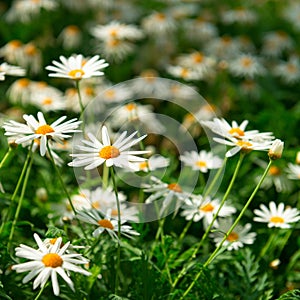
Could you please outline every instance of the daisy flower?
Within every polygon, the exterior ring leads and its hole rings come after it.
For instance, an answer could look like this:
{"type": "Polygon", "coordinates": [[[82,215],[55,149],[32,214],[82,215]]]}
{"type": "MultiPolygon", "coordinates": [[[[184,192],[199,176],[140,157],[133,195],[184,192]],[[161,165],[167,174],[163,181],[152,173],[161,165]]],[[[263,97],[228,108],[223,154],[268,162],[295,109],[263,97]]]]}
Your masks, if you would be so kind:
{"type": "Polygon", "coordinates": [[[224,24],[234,24],[232,23],[244,24],[246,25],[255,23],[257,20],[257,16],[255,12],[251,10],[244,7],[237,7],[239,8],[224,11],[221,17],[224,24]]]}
{"type": "Polygon", "coordinates": [[[135,170],[135,171],[139,171],[150,172],[159,169],[168,167],[171,160],[160,155],[154,155],[156,156],[151,156],[148,160],[143,162],[137,163],[134,164],[135,170]]]}
{"type": "Polygon", "coordinates": [[[280,62],[274,67],[273,71],[275,76],[279,77],[284,83],[289,84],[293,84],[297,83],[300,79],[300,60],[298,56],[292,56],[288,61],[280,62]]]}
{"type": "Polygon", "coordinates": [[[79,145],[75,148],[84,152],[85,153],[71,154],[74,158],[72,162],[67,165],[74,167],[80,167],[85,166],[84,170],[90,170],[96,168],[101,165],[105,162],[107,167],[114,166],[124,168],[131,168],[130,164],[133,162],[141,162],[146,160],[146,159],[136,156],[137,155],[148,153],[148,151],[133,151],[127,150],[132,146],[136,145],[139,142],[146,137],[146,135],[133,139],[133,138],[137,133],[137,131],[126,137],[127,131],[124,131],[116,140],[112,145],[108,132],[107,127],[103,125],[102,130],[102,143],[91,133],[86,134],[90,140],[82,140],[83,145],[79,145]]]}
{"type": "MultiPolygon", "coordinates": [[[[191,198],[187,199],[182,207],[182,211],[181,216],[185,217],[186,220],[192,220],[195,222],[199,222],[202,218],[206,228],[211,223],[214,217],[220,206],[220,202],[219,199],[212,199],[209,197],[204,198],[200,195],[193,195],[191,198]]],[[[218,215],[220,217],[226,217],[231,215],[235,213],[236,209],[232,206],[227,205],[223,205],[218,215]]],[[[217,226],[219,221],[215,220],[214,225],[217,226]]]]}
{"type": "Polygon", "coordinates": [[[160,12],[155,12],[147,16],[142,19],[142,27],[151,37],[151,35],[156,36],[165,36],[165,35],[173,33],[176,29],[176,24],[174,18],[169,14],[164,13],[160,12]]]}
{"type": "Polygon", "coordinates": [[[101,76],[105,74],[101,70],[108,66],[104,59],[99,59],[100,57],[98,54],[89,59],[84,58],[81,54],[78,55],[74,55],[68,58],[64,57],[65,56],[60,56],[60,62],[54,61],[52,62],[54,66],[47,66],[46,69],[55,72],[49,74],[50,77],[69,78],[75,80],[80,80],[84,78],[88,78],[96,76],[101,76]]]}
{"type": "Polygon", "coordinates": [[[222,160],[217,156],[214,156],[212,152],[208,152],[204,150],[201,150],[198,154],[196,151],[186,152],[182,155],[181,154],[180,159],[186,166],[190,166],[193,170],[198,170],[204,173],[207,173],[209,169],[213,169],[220,168],[222,164],[222,160]]]}
{"type": "Polygon", "coordinates": [[[158,178],[154,176],[151,176],[150,179],[152,183],[144,185],[144,191],[153,194],[145,200],[145,203],[151,203],[155,201],[162,200],[162,205],[161,209],[160,214],[161,215],[165,213],[167,209],[173,209],[174,207],[176,213],[178,210],[180,205],[189,197],[189,193],[184,192],[179,184],[175,182],[167,183],[163,182],[158,178]]]}
{"type": "Polygon", "coordinates": [[[6,131],[5,135],[10,136],[17,137],[14,143],[20,144],[25,143],[29,141],[39,140],[40,147],[40,151],[41,157],[45,155],[47,147],[47,140],[52,139],[58,143],[62,143],[63,139],[69,138],[70,136],[68,133],[80,132],[77,129],[81,121],[75,121],[78,119],[72,119],[62,123],[66,118],[66,116],[61,117],[57,120],[49,125],[47,123],[42,112],[38,112],[37,117],[37,121],[33,115],[23,115],[23,117],[26,122],[26,124],[19,123],[12,120],[4,123],[3,127],[6,131]]]}
{"type": "Polygon", "coordinates": [[[288,166],[286,170],[288,178],[294,180],[300,180],[300,165],[289,163],[288,162],[288,166]]]}
{"type": "Polygon", "coordinates": [[[12,269],[19,273],[30,271],[23,279],[22,283],[26,283],[35,277],[36,277],[33,283],[33,289],[36,289],[39,285],[42,289],[51,276],[51,279],[54,295],[58,296],[60,292],[57,276],[59,274],[74,292],[74,285],[70,278],[69,271],[80,273],[87,276],[91,275],[91,273],[75,265],[78,264],[85,264],[89,261],[85,259],[80,255],[75,253],[66,254],[68,248],[71,242],[68,242],[62,246],[62,238],[57,238],[53,246],[49,247],[45,245],[37,234],[34,234],[34,238],[38,246],[38,250],[22,244],[16,248],[16,256],[30,260],[28,262],[17,264],[12,266],[12,269]]]}
{"type": "MultiPolygon", "coordinates": [[[[251,230],[251,225],[252,224],[248,223],[247,224],[243,226],[238,224],[234,229],[227,237],[223,244],[224,247],[227,247],[227,250],[231,251],[232,250],[237,250],[245,245],[249,245],[254,243],[256,237],[256,233],[252,232],[248,232],[251,230]]],[[[216,231],[210,234],[210,237],[213,238],[213,239],[216,244],[216,248],[220,244],[224,237],[224,236],[232,226],[232,220],[230,219],[221,219],[218,227],[218,231],[216,231]]]]}
{"type": "Polygon", "coordinates": [[[62,42],[62,44],[63,48],[68,50],[73,49],[80,46],[80,44],[82,41],[82,33],[79,27],[75,25],[68,25],[62,30],[58,37],[58,40],[62,42]]]}
{"type": "Polygon", "coordinates": [[[233,60],[229,62],[229,64],[228,68],[230,73],[235,76],[240,77],[252,78],[256,76],[258,76],[264,74],[265,70],[265,69],[259,61],[258,58],[252,55],[246,54],[242,54],[233,60]]]}
{"type": "Polygon", "coordinates": [[[279,203],[278,207],[276,207],[275,201],[274,203],[273,201],[269,203],[269,208],[268,208],[263,204],[260,205],[260,210],[255,208],[254,213],[257,217],[254,217],[254,221],[258,222],[267,223],[269,228],[275,227],[284,228],[289,228],[291,227],[290,223],[295,223],[299,221],[300,219],[300,213],[298,209],[289,207],[285,208],[283,203],[279,203]]]}
{"type": "MultiPolygon", "coordinates": [[[[82,221],[94,225],[98,227],[93,231],[92,236],[97,237],[106,231],[110,235],[112,239],[119,241],[118,236],[118,220],[111,218],[110,213],[103,218],[97,210],[94,209],[90,210],[79,211],[76,217],[82,221]]],[[[139,234],[137,231],[133,230],[131,226],[123,224],[127,221],[125,219],[121,219],[121,223],[120,232],[123,235],[128,238],[132,238],[132,236],[138,236],[139,234]]]]}

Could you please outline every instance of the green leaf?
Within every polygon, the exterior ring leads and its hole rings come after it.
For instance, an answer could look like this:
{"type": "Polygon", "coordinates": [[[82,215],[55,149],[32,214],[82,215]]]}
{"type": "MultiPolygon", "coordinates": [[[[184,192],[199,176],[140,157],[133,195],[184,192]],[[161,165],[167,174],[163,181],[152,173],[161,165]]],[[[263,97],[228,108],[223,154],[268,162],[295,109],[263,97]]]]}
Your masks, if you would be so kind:
{"type": "Polygon", "coordinates": [[[300,300],[300,291],[299,289],[295,289],[295,290],[290,291],[280,296],[277,300],[300,300]]]}

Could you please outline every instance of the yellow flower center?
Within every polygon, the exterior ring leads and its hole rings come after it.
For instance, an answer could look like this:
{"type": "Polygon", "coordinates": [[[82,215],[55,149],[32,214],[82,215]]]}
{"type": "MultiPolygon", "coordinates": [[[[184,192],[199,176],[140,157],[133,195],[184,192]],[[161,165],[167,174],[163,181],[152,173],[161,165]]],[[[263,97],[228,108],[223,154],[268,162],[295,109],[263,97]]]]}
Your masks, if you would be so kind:
{"type": "Polygon", "coordinates": [[[112,146],[106,146],[102,148],[99,152],[99,156],[104,159],[116,158],[117,157],[120,155],[120,152],[116,147],[112,146]]]}
{"type": "Polygon", "coordinates": [[[20,48],[22,45],[21,41],[17,40],[13,40],[11,41],[7,44],[13,48],[20,48]]]}
{"type": "Polygon", "coordinates": [[[94,89],[91,87],[85,87],[84,92],[85,90],[85,94],[89,96],[93,96],[95,93],[94,89]]]}
{"type": "Polygon", "coordinates": [[[80,31],[78,27],[74,25],[70,25],[66,27],[66,31],[67,33],[73,35],[71,34],[76,34],[80,31]]]}
{"type": "Polygon", "coordinates": [[[148,168],[148,162],[146,161],[142,162],[139,164],[139,169],[141,170],[147,168],[148,168]]]}
{"type": "Polygon", "coordinates": [[[35,130],[35,133],[38,134],[46,135],[46,134],[54,132],[54,130],[50,125],[44,124],[46,125],[43,125],[39,127],[35,130]]]}
{"type": "Polygon", "coordinates": [[[269,172],[270,175],[275,176],[279,175],[281,173],[279,168],[276,166],[271,166],[269,172]]]}
{"type": "Polygon", "coordinates": [[[63,261],[61,257],[56,253],[49,253],[45,255],[44,255],[42,259],[43,264],[47,267],[55,268],[57,267],[61,267],[63,263],[63,261]]]}
{"type": "Polygon", "coordinates": [[[161,13],[157,13],[156,16],[157,19],[161,21],[165,20],[166,18],[165,14],[161,13]]]}
{"type": "Polygon", "coordinates": [[[233,232],[231,232],[227,237],[226,239],[230,242],[233,242],[238,240],[239,239],[239,235],[237,233],[233,232]]]}
{"type": "Polygon", "coordinates": [[[245,141],[239,141],[235,143],[237,144],[236,145],[244,149],[247,149],[252,147],[253,145],[252,143],[245,141]]]}
{"type": "Polygon", "coordinates": [[[23,88],[28,87],[30,83],[30,82],[31,81],[26,78],[21,78],[23,79],[18,80],[18,85],[23,88]]]}
{"type": "Polygon", "coordinates": [[[250,67],[253,63],[252,59],[248,57],[245,57],[241,59],[241,65],[246,68],[250,67]]]}
{"type": "Polygon", "coordinates": [[[53,102],[54,101],[50,98],[45,98],[42,102],[43,105],[51,105],[53,102]]]}
{"type": "Polygon", "coordinates": [[[114,228],[114,227],[110,220],[106,219],[100,219],[102,220],[98,220],[98,222],[97,222],[99,226],[113,230],[114,228]]]}
{"type": "Polygon", "coordinates": [[[111,39],[109,39],[107,43],[108,46],[111,47],[116,47],[120,45],[121,41],[119,39],[113,38],[111,39]]]}
{"type": "MultiPolygon", "coordinates": [[[[118,215],[118,210],[116,209],[112,209],[111,212],[111,216],[113,216],[117,217],[118,215]]],[[[121,215],[122,215],[121,211],[120,214],[121,215]]]]}
{"type": "Polygon", "coordinates": [[[187,77],[189,74],[189,70],[186,68],[182,68],[181,73],[180,71],[180,76],[183,78],[187,77]]]}
{"type": "Polygon", "coordinates": [[[234,128],[232,128],[227,132],[230,134],[234,136],[238,135],[239,136],[244,136],[245,134],[243,130],[242,130],[238,127],[234,128]]]}
{"type": "Polygon", "coordinates": [[[76,69],[72,70],[67,74],[74,79],[81,79],[82,77],[85,73],[82,69],[76,69]]]}
{"type": "Polygon", "coordinates": [[[270,218],[270,222],[275,223],[284,223],[284,219],[282,217],[276,216],[274,216],[270,218]]]}
{"type": "Polygon", "coordinates": [[[207,167],[207,163],[204,161],[197,161],[196,164],[196,166],[201,167],[199,168],[207,167]]]}
{"type": "Polygon", "coordinates": [[[293,64],[292,63],[288,63],[287,66],[287,71],[292,74],[294,74],[298,71],[297,67],[293,64]]]}
{"type": "Polygon", "coordinates": [[[27,55],[32,56],[36,55],[37,53],[38,52],[36,47],[32,44],[27,44],[29,45],[26,45],[24,50],[27,55]]]}
{"type": "Polygon", "coordinates": [[[130,103],[125,106],[128,111],[132,111],[136,109],[136,105],[134,103],[130,103]]]}
{"type": "Polygon", "coordinates": [[[118,31],[115,27],[114,29],[111,29],[109,33],[111,37],[115,37],[113,38],[117,37],[118,31]]]}
{"type": "Polygon", "coordinates": [[[94,201],[93,203],[92,201],[92,205],[91,203],[92,208],[96,209],[100,209],[100,203],[98,201],[94,201]]]}
{"type": "Polygon", "coordinates": [[[50,239],[49,243],[53,245],[54,245],[57,240],[57,238],[52,238],[54,239],[50,239]]]}
{"type": "Polygon", "coordinates": [[[202,53],[198,52],[193,54],[193,59],[195,63],[201,63],[203,61],[204,57],[202,53]]]}
{"type": "Polygon", "coordinates": [[[207,204],[200,207],[200,210],[204,212],[212,212],[214,210],[214,206],[210,203],[207,203],[207,204]]]}
{"type": "Polygon", "coordinates": [[[179,184],[175,183],[172,183],[168,184],[168,189],[179,193],[182,193],[182,190],[179,184]]]}
{"type": "Polygon", "coordinates": [[[113,98],[114,97],[116,93],[115,90],[108,90],[105,92],[105,96],[109,98],[113,98]]]}

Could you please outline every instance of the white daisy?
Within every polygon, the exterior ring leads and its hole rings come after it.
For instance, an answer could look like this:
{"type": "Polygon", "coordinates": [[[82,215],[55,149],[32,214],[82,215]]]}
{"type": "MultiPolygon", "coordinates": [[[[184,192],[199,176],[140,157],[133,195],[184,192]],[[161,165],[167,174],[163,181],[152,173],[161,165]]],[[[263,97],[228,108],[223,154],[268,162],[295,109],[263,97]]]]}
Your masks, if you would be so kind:
{"type": "Polygon", "coordinates": [[[255,141],[255,137],[252,138],[254,139],[243,139],[231,138],[225,139],[217,138],[213,138],[213,140],[221,144],[224,144],[229,146],[233,146],[233,148],[232,148],[225,153],[226,157],[231,157],[241,151],[248,152],[252,151],[253,150],[264,151],[268,151],[272,145],[272,141],[268,139],[261,138],[258,136],[259,140],[255,141]]]}
{"type": "Polygon", "coordinates": [[[244,120],[240,125],[235,121],[232,121],[231,126],[225,119],[221,118],[214,118],[213,121],[202,121],[201,124],[207,127],[213,132],[225,138],[248,139],[254,139],[258,137],[262,137],[267,138],[267,137],[272,138],[272,133],[271,132],[261,133],[260,134],[258,130],[253,130],[247,131],[245,130],[248,124],[248,120],[244,120]]]}
{"type": "Polygon", "coordinates": [[[300,81],[300,60],[298,56],[291,56],[288,61],[284,61],[280,62],[274,67],[273,71],[275,76],[279,77],[282,81],[283,82],[287,84],[294,84],[300,81]]]}
{"type": "Polygon", "coordinates": [[[176,29],[176,24],[174,18],[169,14],[164,13],[160,12],[155,12],[147,16],[142,19],[142,27],[149,35],[158,36],[164,36],[168,34],[172,34],[176,29]]]}
{"type": "MultiPolygon", "coordinates": [[[[185,217],[186,220],[193,220],[195,223],[203,219],[204,226],[207,227],[212,221],[214,217],[220,206],[220,199],[212,199],[209,197],[204,198],[200,195],[193,195],[191,198],[187,199],[182,207],[182,211],[181,216],[185,217]]],[[[232,206],[227,205],[223,205],[223,206],[219,212],[218,217],[224,217],[229,216],[235,213],[236,209],[232,206]]],[[[218,226],[218,221],[215,219],[214,226],[218,226]]]]}
{"type": "Polygon", "coordinates": [[[141,162],[146,160],[140,157],[136,156],[137,155],[148,153],[148,151],[128,151],[129,148],[135,145],[147,136],[145,134],[139,138],[133,139],[133,138],[137,133],[137,131],[126,137],[127,131],[124,131],[117,139],[112,145],[110,139],[106,126],[102,126],[102,144],[93,134],[89,133],[87,135],[90,140],[84,140],[81,142],[85,145],[79,145],[75,148],[84,152],[85,153],[73,154],[70,155],[74,158],[72,162],[67,165],[75,167],[80,167],[85,166],[84,170],[90,170],[95,168],[101,165],[105,162],[108,167],[114,166],[124,168],[131,168],[130,164],[133,162],[141,162]]]}
{"type": "MultiPolygon", "coordinates": [[[[237,250],[245,245],[249,245],[254,243],[256,237],[256,233],[252,232],[248,232],[251,230],[251,225],[252,224],[248,223],[247,224],[243,226],[238,224],[234,229],[227,237],[223,244],[224,247],[227,247],[227,250],[231,251],[232,250],[237,250]]],[[[210,234],[210,237],[213,238],[213,239],[216,244],[216,248],[220,244],[224,237],[224,236],[232,226],[232,220],[230,219],[220,219],[220,223],[217,229],[219,231],[216,231],[210,234]]]]}
{"type": "Polygon", "coordinates": [[[299,221],[300,219],[300,213],[298,209],[296,208],[287,207],[285,208],[283,203],[279,203],[278,207],[276,207],[275,201],[274,203],[273,201],[269,203],[269,209],[263,204],[260,205],[260,210],[255,208],[254,213],[257,217],[254,217],[254,221],[258,222],[267,223],[269,228],[275,227],[284,228],[289,228],[291,227],[290,223],[295,223],[299,221]]]}
{"type": "MultiPolygon", "coordinates": [[[[111,218],[110,214],[109,214],[103,218],[97,210],[93,209],[91,210],[87,210],[79,211],[76,217],[82,221],[93,225],[97,226],[97,229],[94,230],[92,234],[94,237],[98,237],[101,233],[107,232],[113,239],[118,240],[118,220],[114,219],[111,218]]],[[[128,238],[132,238],[132,236],[138,236],[139,234],[137,231],[133,230],[131,226],[123,224],[127,221],[125,219],[121,220],[121,225],[120,230],[121,234],[128,238]]]]}
{"type": "Polygon", "coordinates": [[[187,166],[191,166],[193,170],[199,170],[204,173],[207,173],[209,169],[213,169],[220,168],[222,164],[222,161],[218,156],[214,156],[212,152],[208,152],[204,150],[201,150],[198,154],[196,151],[186,152],[182,155],[180,156],[180,160],[187,166]]]}
{"type": "Polygon", "coordinates": [[[73,49],[80,46],[80,44],[82,41],[82,32],[78,26],[74,25],[68,25],[62,30],[58,37],[58,41],[61,41],[62,43],[63,48],[68,50],[73,49]]]}
{"type": "Polygon", "coordinates": [[[262,75],[265,73],[265,69],[262,65],[258,58],[252,55],[246,54],[242,54],[229,62],[229,64],[228,68],[230,73],[235,76],[240,77],[252,78],[256,76],[262,75]]]}
{"type": "Polygon", "coordinates": [[[20,144],[35,140],[39,140],[40,147],[40,151],[41,157],[45,155],[47,147],[47,140],[52,139],[60,144],[64,139],[71,137],[68,133],[80,132],[77,129],[81,121],[75,121],[78,119],[72,119],[62,123],[66,118],[66,116],[61,117],[57,120],[49,125],[47,123],[42,112],[38,112],[37,116],[38,120],[37,121],[33,115],[22,115],[27,124],[18,123],[20,122],[11,121],[5,122],[3,126],[6,132],[5,135],[10,136],[17,137],[14,143],[20,144]]]}
{"type": "Polygon", "coordinates": [[[182,78],[182,79],[187,81],[198,80],[203,79],[203,75],[192,68],[189,68],[177,65],[169,65],[166,67],[166,71],[171,75],[178,78],[182,78]]]}
{"type": "Polygon", "coordinates": [[[70,278],[69,271],[80,273],[87,276],[91,275],[91,273],[75,265],[78,264],[85,264],[89,261],[85,259],[80,255],[75,253],[65,254],[71,242],[68,242],[62,246],[62,238],[58,238],[52,247],[46,247],[38,235],[34,234],[35,240],[39,248],[35,249],[22,244],[16,248],[16,256],[28,259],[31,261],[18,264],[12,266],[12,269],[19,273],[30,271],[23,279],[22,283],[26,283],[35,277],[33,284],[34,289],[39,286],[43,288],[50,276],[51,278],[54,295],[58,296],[60,292],[57,276],[59,274],[74,292],[74,285],[70,278]]]}
{"type": "Polygon", "coordinates": [[[300,180],[300,165],[289,163],[288,162],[288,166],[286,170],[288,178],[294,180],[300,180]]]}
{"type": "Polygon", "coordinates": [[[104,59],[99,59],[100,57],[98,54],[89,59],[84,58],[81,54],[78,55],[74,55],[68,58],[63,57],[65,56],[60,56],[60,62],[54,61],[52,62],[54,66],[47,66],[46,69],[55,72],[49,74],[50,77],[69,78],[75,80],[80,80],[84,78],[88,78],[96,76],[101,76],[105,74],[101,70],[108,66],[104,59]]]}
{"type": "Polygon", "coordinates": [[[244,7],[237,7],[239,8],[224,11],[221,17],[224,24],[231,24],[235,23],[242,24],[252,24],[256,22],[257,20],[257,15],[254,11],[244,7]]]}
{"type": "Polygon", "coordinates": [[[139,171],[150,172],[159,169],[168,167],[171,160],[160,155],[153,155],[146,161],[134,164],[135,171],[139,171]]]}
{"type": "Polygon", "coordinates": [[[148,197],[145,201],[145,203],[151,203],[155,201],[162,200],[162,206],[159,213],[160,215],[164,215],[167,210],[174,209],[176,214],[181,204],[189,197],[189,193],[183,191],[181,186],[177,182],[166,183],[162,181],[158,178],[154,176],[151,176],[150,179],[152,183],[144,185],[144,191],[148,193],[152,193],[152,195],[148,197]]]}

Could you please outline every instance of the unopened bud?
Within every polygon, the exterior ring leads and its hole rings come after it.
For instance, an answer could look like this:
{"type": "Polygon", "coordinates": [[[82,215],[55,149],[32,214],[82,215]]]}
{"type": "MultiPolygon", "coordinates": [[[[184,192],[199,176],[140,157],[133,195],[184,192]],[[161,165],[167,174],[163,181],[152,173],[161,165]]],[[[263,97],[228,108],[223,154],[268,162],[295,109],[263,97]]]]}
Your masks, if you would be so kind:
{"type": "Polygon", "coordinates": [[[284,141],[283,143],[280,139],[276,139],[273,143],[268,153],[268,155],[271,160],[275,160],[281,158],[284,146],[284,141]]]}

